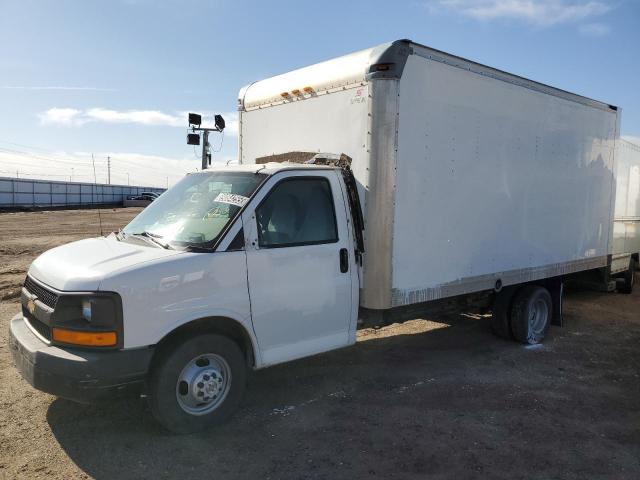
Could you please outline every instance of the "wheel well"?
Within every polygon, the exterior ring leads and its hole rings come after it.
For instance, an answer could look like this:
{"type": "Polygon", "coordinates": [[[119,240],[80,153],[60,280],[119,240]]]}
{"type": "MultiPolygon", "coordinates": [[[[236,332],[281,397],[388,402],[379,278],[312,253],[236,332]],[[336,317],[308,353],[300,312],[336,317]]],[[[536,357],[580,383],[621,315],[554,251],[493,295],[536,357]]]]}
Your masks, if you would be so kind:
{"type": "Polygon", "coordinates": [[[243,352],[248,366],[255,366],[255,356],[251,339],[245,328],[238,321],[225,317],[206,317],[200,319],[194,320],[180,326],[169,333],[159,342],[156,345],[153,361],[157,353],[161,351],[173,342],[180,341],[181,338],[201,333],[217,333],[225,336],[236,342],[243,352]]]}

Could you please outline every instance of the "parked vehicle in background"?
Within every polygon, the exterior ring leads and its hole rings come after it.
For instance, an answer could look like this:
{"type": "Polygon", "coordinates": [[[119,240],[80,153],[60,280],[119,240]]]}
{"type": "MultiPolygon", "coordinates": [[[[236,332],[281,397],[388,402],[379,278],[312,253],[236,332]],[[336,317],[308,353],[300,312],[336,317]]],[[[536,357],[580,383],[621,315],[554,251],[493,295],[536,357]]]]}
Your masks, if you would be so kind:
{"type": "Polygon", "coordinates": [[[152,199],[156,199],[162,194],[155,192],[141,192],[141,194],[140,195],[144,197],[148,197],[152,199]]]}
{"type": "Polygon", "coordinates": [[[138,195],[128,196],[123,202],[123,207],[146,207],[158,198],[159,194],[152,192],[143,192],[138,195]]]}
{"type": "Polygon", "coordinates": [[[141,193],[141,194],[128,197],[128,200],[142,200],[150,202],[154,201],[154,200],[159,197],[157,195],[153,195],[149,193],[141,193]]]}
{"type": "Polygon", "coordinates": [[[118,234],[76,242],[48,251],[33,262],[22,292],[22,313],[11,320],[11,347],[18,370],[35,388],[76,400],[89,400],[131,386],[142,388],[158,421],[173,432],[190,432],[221,422],[237,407],[245,387],[247,367],[256,369],[355,344],[357,327],[378,326],[452,309],[493,311],[492,326],[498,335],[528,344],[542,342],[552,323],[561,324],[563,282],[568,276],[611,268],[619,110],[613,106],[541,84],[404,40],[362,51],[254,83],[242,89],[239,96],[239,165],[215,168],[188,175],[156,200],[118,234]]]}

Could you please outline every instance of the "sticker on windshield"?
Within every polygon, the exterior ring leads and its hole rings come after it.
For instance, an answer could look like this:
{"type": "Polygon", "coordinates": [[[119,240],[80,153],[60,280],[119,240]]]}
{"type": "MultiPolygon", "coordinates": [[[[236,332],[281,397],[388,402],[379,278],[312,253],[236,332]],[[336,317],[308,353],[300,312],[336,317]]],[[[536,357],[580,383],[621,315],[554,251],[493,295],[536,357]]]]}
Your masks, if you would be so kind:
{"type": "Polygon", "coordinates": [[[249,198],[241,195],[228,193],[219,193],[213,201],[235,205],[241,207],[245,205],[249,199],[249,198]]]}

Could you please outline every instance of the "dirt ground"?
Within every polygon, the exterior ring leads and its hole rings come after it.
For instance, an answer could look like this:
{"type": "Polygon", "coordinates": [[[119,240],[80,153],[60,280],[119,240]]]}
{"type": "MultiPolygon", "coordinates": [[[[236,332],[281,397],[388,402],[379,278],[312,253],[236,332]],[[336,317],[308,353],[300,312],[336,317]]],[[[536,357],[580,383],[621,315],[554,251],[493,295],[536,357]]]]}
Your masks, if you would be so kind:
{"type": "Polygon", "coordinates": [[[101,229],[105,234],[123,227],[138,213],[143,209],[140,208],[116,209],[38,211],[34,212],[0,213],[0,301],[19,297],[21,287],[30,263],[41,253],[56,246],[87,237],[100,235],[101,229]]]}
{"type": "MultiPolygon", "coordinates": [[[[59,211],[36,213],[0,214],[0,296],[7,297],[0,305],[0,478],[181,478],[322,479],[361,478],[640,479],[640,288],[632,295],[574,292],[565,299],[565,327],[553,327],[544,345],[529,348],[493,337],[486,317],[459,316],[418,320],[377,330],[362,330],[356,346],[252,373],[242,409],[221,428],[189,436],[170,436],[154,423],[143,400],[124,399],[97,406],[78,405],[34,390],[13,369],[7,344],[8,319],[20,309],[15,296],[30,261],[47,247],[99,233],[97,211],[59,211]]],[[[104,210],[102,215],[103,229],[107,232],[127,223],[135,210],[104,210]]]]}

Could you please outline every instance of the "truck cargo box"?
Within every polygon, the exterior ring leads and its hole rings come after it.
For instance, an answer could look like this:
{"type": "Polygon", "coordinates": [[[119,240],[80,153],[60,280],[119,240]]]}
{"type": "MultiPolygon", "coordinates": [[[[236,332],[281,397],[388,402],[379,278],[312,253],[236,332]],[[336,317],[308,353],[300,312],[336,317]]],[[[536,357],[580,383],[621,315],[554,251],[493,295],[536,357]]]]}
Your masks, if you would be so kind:
{"type": "Polygon", "coordinates": [[[371,309],[387,309],[587,270],[606,266],[612,240],[615,141],[619,134],[619,110],[615,107],[466,60],[403,39],[257,82],[242,89],[239,95],[240,128],[239,141],[240,162],[245,164],[285,159],[290,152],[299,159],[322,151],[351,156],[365,217],[365,252],[361,277],[361,306],[371,309]]]}
{"type": "Polygon", "coordinates": [[[611,247],[612,261],[611,270],[613,274],[628,269],[630,258],[634,258],[637,263],[640,250],[640,146],[634,144],[623,139],[619,139],[616,144],[616,192],[614,213],[613,240],[611,247]]]}

